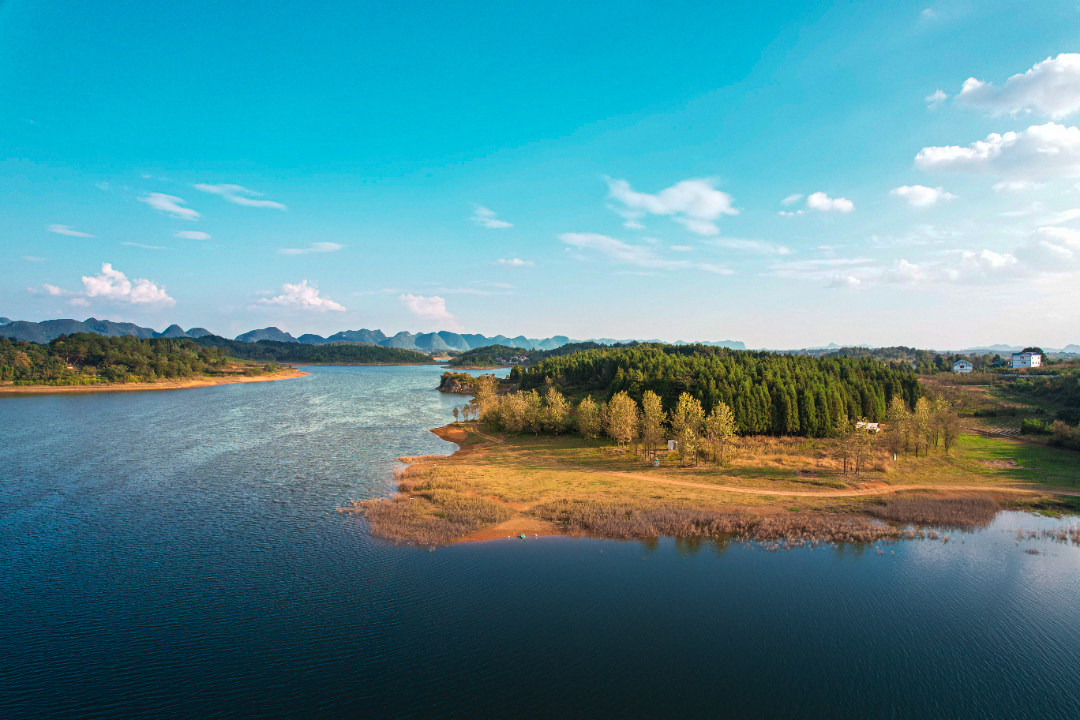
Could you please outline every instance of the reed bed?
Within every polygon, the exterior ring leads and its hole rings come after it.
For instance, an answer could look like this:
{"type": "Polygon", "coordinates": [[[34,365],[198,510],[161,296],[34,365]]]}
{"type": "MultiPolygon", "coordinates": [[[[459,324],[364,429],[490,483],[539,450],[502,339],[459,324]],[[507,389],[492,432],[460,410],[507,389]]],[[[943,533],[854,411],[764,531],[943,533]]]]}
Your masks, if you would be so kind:
{"type": "Polygon", "coordinates": [[[1017,541],[1039,539],[1044,540],[1048,540],[1061,543],[1071,543],[1076,545],[1080,545],[1080,526],[1069,526],[1064,528],[1044,529],[1032,531],[1030,530],[1021,530],[1017,531],[1017,541]]]}
{"type": "Polygon", "coordinates": [[[958,497],[904,496],[888,498],[882,503],[869,506],[866,511],[880,519],[909,524],[954,528],[971,528],[985,526],[991,522],[1001,508],[989,497],[958,497]]]}
{"type": "Polygon", "coordinates": [[[535,515],[556,523],[569,532],[586,533],[612,538],[629,539],[665,536],[688,537],[730,537],[768,543],[782,543],[786,546],[831,543],[870,543],[878,541],[899,539],[904,533],[900,528],[863,517],[826,514],[807,514],[758,516],[739,512],[725,512],[681,506],[658,506],[644,507],[598,501],[559,500],[541,505],[532,510],[535,515]]]}

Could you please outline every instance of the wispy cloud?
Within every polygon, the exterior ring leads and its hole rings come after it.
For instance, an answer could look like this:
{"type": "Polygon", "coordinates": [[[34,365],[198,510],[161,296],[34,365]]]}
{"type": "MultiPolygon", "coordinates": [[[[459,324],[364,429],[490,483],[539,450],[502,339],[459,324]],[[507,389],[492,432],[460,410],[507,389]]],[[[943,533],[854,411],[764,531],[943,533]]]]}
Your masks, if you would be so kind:
{"type": "Polygon", "coordinates": [[[35,256],[22,256],[21,259],[25,261],[32,262],[43,262],[46,258],[35,256]]]}
{"type": "Polygon", "coordinates": [[[684,180],[655,194],[642,193],[633,190],[629,181],[607,177],[609,196],[623,205],[616,211],[634,225],[627,226],[633,229],[640,229],[639,220],[649,214],[669,216],[692,232],[707,236],[717,235],[720,231],[715,222],[723,215],[739,215],[739,210],[733,207],[733,200],[731,196],[714,188],[712,178],[704,178],[684,180]]]}
{"type": "Polygon", "coordinates": [[[735,250],[748,253],[766,255],[787,255],[792,252],[789,248],[769,241],[750,239],[727,238],[704,241],[715,247],[735,250]]]}
{"type": "Polygon", "coordinates": [[[167,249],[162,246],[155,246],[132,242],[121,242],[120,244],[124,246],[139,247],[137,248],[156,250],[167,249]]]}
{"type": "Polygon", "coordinates": [[[326,253],[335,252],[344,248],[344,246],[340,244],[332,242],[317,242],[306,248],[284,248],[277,251],[279,254],[291,256],[301,255],[313,253],[326,253]]]}
{"type": "Polygon", "coordinates": [[[797,202],[802,199],[803,195],[798,193],[794,193],[785,197],[781,202],[784,205],[791,205],[797,202]]]}
{"type": "Polygon", "coordinates": [[[343,312],[346,308],[326,297],[320,295],[319,290],[305,279],[297,284],[286,283],[282,285],[281,294],[270,298],[261,298],[258,302],[263,305],[271,305],[307,311],[322,312],[330,311],[343,312]]]}
{"type": "Polygon", "coordinates": [[[503,229],[513,227],[513,224],[497,218],[497,213],[490,209],[474,203],[473,208],[473,214],[470,219],[476,224],[491,229],[503,229]]]}
{"type": "Polygon", "coordinates": [[[283,204],[275,201],[258,199],[264,196],[263,193],[233,184],[194,184],[194,188],[202,192],[220,196],[230,203],[248,207],[277,209],[286,211],[287,207],[283,204]]]}
{"type": "Polygon", "coordinates": [[[567,245],[578,248],[593,250],[606,257],[617,262],[645,268],[674,270],[679,269],[696,269],[711,273],[727,275],[733,272],[728,268],[709,263],[699,263],[683,260],[674,260],[662,257],[653,247],[632,245],[611,237],[594,233],[567,233],[559,235],[559,239],[567,245]]]}
{"type": "Polygon", "coordinates": [[[76,230],[67,225],[53,224],[47,227],[48,232],[74,237],[91,238],[96,237],[92,234],[76,230]]]}
{"type": "Polygon", "coordinates": [[[950,96],[938,88],[935,92],[923,99],[929,110],[935,110],[945,101],[950,96]]]}
{"type": "Polygon", "coordinates": [[[200,240],[204,241],[212,239],[212,236],[208,233],[200,231],[180,231],[174,234],[174,237],[182,239],[193,240],[200,240]]]}
{"type": "Polygon", "coordinates": [[[523,260],[515,257],[513,258],[501,258],[495,261],[502,265],[519,267],[526,266],[533,266],[535,262],[523,260]]]}
{"type": "Polygon", "coordinates": [[[179,197],[156,192],[137,199],[155,209],[178,219],[195,220],[200,217],[200,213],[191,208],[183,207],[187,202],[179,197]]]}

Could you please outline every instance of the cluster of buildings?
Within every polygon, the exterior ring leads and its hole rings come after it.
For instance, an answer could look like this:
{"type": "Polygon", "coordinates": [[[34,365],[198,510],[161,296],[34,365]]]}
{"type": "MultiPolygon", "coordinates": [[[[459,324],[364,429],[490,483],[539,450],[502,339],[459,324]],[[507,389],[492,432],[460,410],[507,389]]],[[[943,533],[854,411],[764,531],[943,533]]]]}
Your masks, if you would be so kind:
{"type": "Polygon", "coordinates": [[[495,358],[496,364],[501,365],[512,365],[525,364],[528,362],[528,358],[523,356],[512,356],[514,357],[505,358],[499,357],[495,358]]]}
{"type": "MultiPolygon", "coordinates": [[[[1042,362],[1042,355],[1035,352],[1025,351],[1012,354],[1010,367],[1014,369],[1023,368],[1032,368],[1041,366],[1042,362]]],[[[959,374],[964,374],[973,372],[973,366],[971,362],[964,359],[959,359],[952,366],[952,372],[959,374]]]]}

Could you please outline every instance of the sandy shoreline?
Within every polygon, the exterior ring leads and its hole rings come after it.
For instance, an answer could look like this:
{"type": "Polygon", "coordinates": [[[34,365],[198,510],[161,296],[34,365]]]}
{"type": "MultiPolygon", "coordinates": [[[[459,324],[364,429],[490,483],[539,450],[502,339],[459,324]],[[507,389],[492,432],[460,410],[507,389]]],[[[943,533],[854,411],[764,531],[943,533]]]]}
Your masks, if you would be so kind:
{"type": "Polygon", "coordinates": [[[148,383],[124,383],[78,386],[0,386],[0,395],[32,395],[106,392],[159,391],[197,388],[228,384],[263,382],[298,378],[309,374],[294,368],[271,375],[224,377],[208,377],[148,383]]]}

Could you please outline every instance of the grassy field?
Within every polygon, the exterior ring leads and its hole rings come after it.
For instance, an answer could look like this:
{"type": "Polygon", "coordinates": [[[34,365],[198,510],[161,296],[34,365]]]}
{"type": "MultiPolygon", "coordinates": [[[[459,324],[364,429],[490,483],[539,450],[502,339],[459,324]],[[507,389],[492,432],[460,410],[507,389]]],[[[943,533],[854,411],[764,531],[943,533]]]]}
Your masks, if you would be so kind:
{"type": "Polygon", "coordinates": [[[727,466],[682,467],[676,456],[661,452],[659,468],[630,450],[570,437],[495,436],[482,433],[472,424],[457,424],[435,431],[463,448],[452,457],[420,459],[399,472],[399,497],[354,504],[343,510],[367,515],[375,533],[394,540],[427,544],[562,532],[584,532],[621,538],[665,534],[739,534],[759,538],[858,540],[889,539],[901,530],[869,521],[872,515],[898,521],[940,517],[947,526],[968,511],[974,525],[983,521],[982,510],[954,506],[957,497],[990,497],[997,506],[1024,507],[1052,513],[1080,511],[1080,455],[1010,440],[964,434],[948,457],[940,449],[923,458],[901,457],[895,462],[882,450],[870,464],[872,470],[857,476],[845,472],[833,452],[833,440],[796,438],[743,438],[741,450],[727,466]]]}

